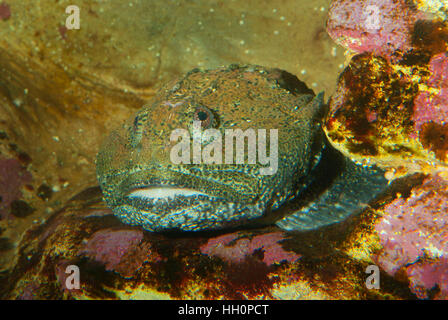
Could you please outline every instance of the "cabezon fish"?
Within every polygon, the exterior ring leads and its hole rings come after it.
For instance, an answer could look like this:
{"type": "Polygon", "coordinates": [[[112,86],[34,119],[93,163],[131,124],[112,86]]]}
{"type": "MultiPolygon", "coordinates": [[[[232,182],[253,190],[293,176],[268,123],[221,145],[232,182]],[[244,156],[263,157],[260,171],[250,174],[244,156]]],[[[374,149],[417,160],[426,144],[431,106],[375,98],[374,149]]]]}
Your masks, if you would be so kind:
{"type": "MultiPolygon", "coordinates": [[[[273,224],[290,231],[312,229],[344,220],[350,215],[359,212],[389,186],[382,170],[357,164],[342,155],[328,143],[321,124],[327,112],[322,93],[316,96],[304,83],[285,71],[250,65],[242,66],[233,65],[229,67],[205,71],[193,70],[178,80],[169,83],[160,89],[151,102],[120,127],[111,133],[102,145],[97,157],[97,175],[105,200],[119,219],[127,224],[138,225],[149,231],[190,231],[213,230],[249,225],[273,224]],[[227,161],[212,163],[201,161],[204,150],[217,139],[204,138],[196,139],[198,126],[200,130],[213,129],[215,134],[224,138],[228,129],[251,130],[257,134],[255,149],[249,147],[251,139],[246,136],[246,146],[236,145],[227,161]],[[173,161],[173,148],[179,147],[179,139],[172,139],[175,130],[184,130],[187,143],[182,149],[191,162],[173,161]],[[263,141],[272,161],[276,162],[271,174],[260,174],[260,169],[266,169],[266,162],[258,161],[263,141]],[[237,162],[238,152],[244,156],[237,162]],[[271,139],[276,131],[276,140],[271,139]],[[258,157],[252,157],[255,151],[258,157]]],[[[215,148],[210,154],[214,156],[221,151],[215,148]]],[[[225,149],[221,156],[214,159],[224,159],[225,149]]],[[[228,144],[222,144],[223,149],[229,148],[228,144]]]]}

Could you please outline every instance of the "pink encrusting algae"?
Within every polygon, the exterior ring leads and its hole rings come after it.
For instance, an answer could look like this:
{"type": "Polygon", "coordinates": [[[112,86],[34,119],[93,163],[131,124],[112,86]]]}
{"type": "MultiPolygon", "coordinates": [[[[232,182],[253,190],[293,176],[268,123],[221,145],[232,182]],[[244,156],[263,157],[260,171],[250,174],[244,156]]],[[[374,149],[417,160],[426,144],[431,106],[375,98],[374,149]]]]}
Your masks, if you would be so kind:
{"type": "Polygon", "coordinates": [[[150,243],[142,242],[144,233],[140,230],[115,230],[107,229],[99,231],[92,235],[83,248],[79,252],[79,254],[85,255],[105,265],[105,269],[111,271],[116,271],[124,277],[129,278],[133,276],[143,263],[150,260],[154,262],[159,261],[159,256],[151,251],[150,243]]]}
{"type": "Polygon", "coordinates": [[[390,275],[395,275],[399,269],[405,272],[410,281],[411,287],[418,297],[426,297],[427,293],[421,290],[430,290],[437,284],[445,296],[447,295],[447,285],[448,255],[448,181],[437,176],[426,178],[422,185],[414,188],[407,199],[399,198],[386,206],[384,210],[384,215],[375,226],[383,248],[376,258],[378,265],[390,275]]]}
{"type": "Polygon", "coordinates": [[[10,18],[11,16],[11,11],[9,5],[6,3],[2,2],[1,4],[0,2],[0,20],[6,20],[10,18]]]}
{"type": "Polygon", "coordinates": [[[10,205],[16,200],[20,199],[22,195],[21,189],[24,184],[31,182],[32,177],[30,173],[22,167],[19,160],[13,158],[9,159],[4,159],[0,158],[0,199],[1,197],[0,206],[0,220],[9,217],[10,211],[10,205]]]}
{"type": "Polygon", "coordinates": [[[204,245],[200,247],[201,253],[218,257],[230,263],[242,263],[246,257],[252,255],[256,250],[263,250],[263,262],[268,266],[285,261],[292,263],[299,259],[301,256],[293,252],[287,251],[283,248],[279,242],[286,239],[285,235],[281,232],[274,232],[256,236],[250,239],[248,238],[239,238],[242,236],[238,233],[233,233],[211,239],[204,245]]]}
{"type": "Polygon", "coordinates": [[[446,53],[436,55],[432,58],[429,64],[429,71],[431,75],[426,83],[421,87],[424,87],[414,101],[415,105],[414,110],[414,116],[413,120],[416,131],[420,131],[423,124],[431,121],[442,125],[445,124],[448,118],[448,58],[446,53]]]}
{"type": "Polygon", "coordinates": [[[329,10],[327,25],[327,30],[332,39],[341,45],[351,50],[359,53],[364,52],[372,52],[389,58],[395,50],[408,51],[412,46],[412,39],[411,32],[416,21],[424,17],[423,14],[410,7],[407,1],[382,0],[378,1],[374,0],[353,1],[347,0],[338,0],[332,2],[329,10]]]}

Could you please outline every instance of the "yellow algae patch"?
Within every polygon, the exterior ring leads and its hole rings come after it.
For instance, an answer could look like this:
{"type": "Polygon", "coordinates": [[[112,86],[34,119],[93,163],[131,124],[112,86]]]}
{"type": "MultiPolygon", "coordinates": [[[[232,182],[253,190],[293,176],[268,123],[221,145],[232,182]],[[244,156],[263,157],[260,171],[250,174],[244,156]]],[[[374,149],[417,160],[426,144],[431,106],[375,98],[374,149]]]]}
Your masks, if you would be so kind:
{"type": "Polygon", "coordinates": [[[131,288],[128,284],[124,290],[112,290],[116,295],[118,299],[123,300],[172,300],[169,294],[161,292],[148,288],[142,283],[139,287],[135,288],[131,288]]]}

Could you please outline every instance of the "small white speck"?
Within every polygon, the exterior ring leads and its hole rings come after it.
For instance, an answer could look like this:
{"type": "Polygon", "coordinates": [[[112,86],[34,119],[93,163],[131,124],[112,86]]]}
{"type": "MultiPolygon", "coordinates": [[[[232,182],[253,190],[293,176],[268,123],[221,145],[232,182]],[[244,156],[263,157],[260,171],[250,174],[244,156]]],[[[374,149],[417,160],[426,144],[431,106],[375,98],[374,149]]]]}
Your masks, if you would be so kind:
{"type": "Polygon", "coordinates": [[[293,23],[289,22],[288,21],[287,26],[291,26],[292,24],[293,23]]]}
{"type": "Polygon", "coordinates": [[[245,52],[245,54],[249,54],[250,52],[251,51],[247,49],[243,52],[245,52]]]}
{"type": "Polygon", "coordinates": [[[24,90],[24,94],[27,95],[28,94],[28,90],[26,87],[24,90]]]}
{"type": "Polygon", "coordinates": [[[23,103],[23,101],[19,98],[17,98],[13,100],[13,104],[17,107],[21,107],[21,106],[23,103]]]}
{"type": "Polygon", "coordinates": [[[240,20],[239,23],[240,25],[244,25],[244,20],[240,20]]]}
{"type": "Polygon", "coordinates": [[[157,57],[160,57],[160,52],[158,52],[154,55],[157,57]]]}
{"type": "Polygon", "coordinates": [[[317,83],[315,82],[313,82],[312,85],[312,87],[317,87],[317,83]]]}
{"type": "Polygon", "coordinates": [[[275,8],[271,11],[274,13],[278,12],[277,11],[277,9],[275,8]]]}
{"type": "Polygon", "coordinates": [[[306,74],[306,70],[304,69],[302,69],[301,72],[302,75],[305,75],[306,74]]]}
{"type": "Polygon", "coordinates": [[[285,19],[284,15],[283,17],[282,15],[280,18],[281,21],[284,21],[285,19]]]}
{"type": "Polygon", "coordinates": [[[336,57],[337,53],[337,48],[336,47],[332,47],[331,55],[334,57],[336,57]]]}
{"type": "Polygon", "coordinates": [[[274,32],[275,35],[278,35],[279,33],[278,29],[277,31],[276,29],[274,32]]]}
{"type": "Polygon", "coordinates": [[[343,64],[339,64],[339,68],[342,69],[344,68],[344,65],[343,64]]]}
{"type": "Polygon", "coordinates": [[[187,51],[185,52],[190,52],[191,50],[190,46],[189,48],[188,46],[185,50],[187,51]]]}
{"type": "Polygon", "coordinates": [[[245,43],[244,39],[243,41],[242,39],[240,42],[240,45],[244,45],[245,43]]]}
{"type": "Polygon", "coordinates": [[[320,11],[323,12],[326,10],[325,7],[320,7],[320,11]]]}
{"type": "Polygon", "coordinates": [[[58,136],[54,136],[52,137],[54,141],[59,142],[60,140],[58,136]]]}
{"type": "Polygon", "coordinates": [[[209,10],[212,14],[215,10],[213,8],[210,8],[209,10]]]}

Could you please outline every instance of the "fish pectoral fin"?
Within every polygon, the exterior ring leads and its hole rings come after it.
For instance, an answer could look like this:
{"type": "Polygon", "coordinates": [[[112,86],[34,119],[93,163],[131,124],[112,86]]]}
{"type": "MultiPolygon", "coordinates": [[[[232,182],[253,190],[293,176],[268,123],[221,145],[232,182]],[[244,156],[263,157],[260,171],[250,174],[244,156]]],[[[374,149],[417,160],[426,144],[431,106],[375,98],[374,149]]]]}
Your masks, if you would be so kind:
{"type": "Polygon", "coordinates": [[[389,185],[388,180],[384,178],[384,171],[375,167],[366,167],[355,163],[344,156],[340,173],[336,177],[329,185],[327,189],[311,202],[298,210],[286,216],[282,219],[276,222],[277,226],[288,231],[301,231],[315,229],[345,220],[350,216],[361,212],[374,200],[386,191],[389,185]]]}

